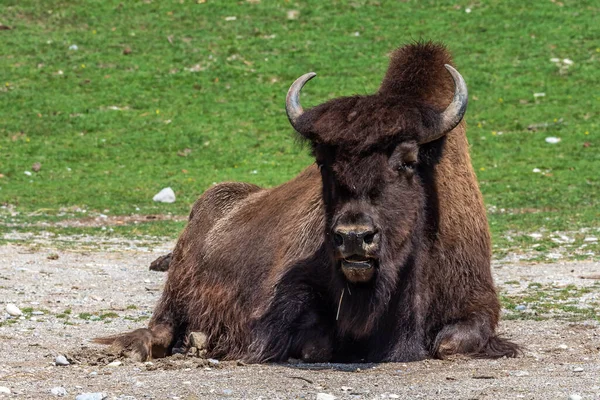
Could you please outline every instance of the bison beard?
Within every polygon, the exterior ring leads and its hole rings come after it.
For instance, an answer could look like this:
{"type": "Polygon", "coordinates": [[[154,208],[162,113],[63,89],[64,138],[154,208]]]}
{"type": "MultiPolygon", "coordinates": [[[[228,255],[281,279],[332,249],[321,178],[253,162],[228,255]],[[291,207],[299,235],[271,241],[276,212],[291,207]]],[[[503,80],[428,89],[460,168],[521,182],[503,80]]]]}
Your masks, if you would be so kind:
{"type": "Polygon", "coordinates": [[[170,258],[160,260],[168,270],[167,284],[147,328],[95,341],[114,345],[143,359],[171,354],[174,348],[186,347],[189,332],[200,331],[207,335],[207,356],[225,359],[242,359],[248,362],[282,361],[292,357],[310,361],[408,361],[462,354],[489,358],[518,355],[518,346],[495,335],[500,309],[490,270],[490,240],[484,206],[470,161],[462,116],[466,107],[466,87],[459,74],[449,66],[452,59],[442,45],[420,42],[396,50],[377,94],[335,99],[304,112],[299,102],[299,90],[314,74],[303,76],[291,87],[287,100],[287,113],[294,128],[310,142],[316,162],[291,181],[269,190],[245,183],[224,183],[208,189],[194,205],[188,222],[170,258]]]}

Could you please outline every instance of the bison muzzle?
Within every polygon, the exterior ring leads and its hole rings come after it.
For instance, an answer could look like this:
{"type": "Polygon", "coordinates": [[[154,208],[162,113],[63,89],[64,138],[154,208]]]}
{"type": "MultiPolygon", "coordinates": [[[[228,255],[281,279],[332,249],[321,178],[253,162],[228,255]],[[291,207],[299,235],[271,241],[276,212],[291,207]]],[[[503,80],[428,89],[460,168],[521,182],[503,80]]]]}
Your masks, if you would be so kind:
{"type": "Polygon", "coordinates": [[[399,48],[392,55],[390,65],[378,92],[369,95],[338,98],[304,111],[299,98],[301,89],[315,74],[305,74],[292,85],[286,99],[287,116],[295,130],[308,142],[316,162],[290,181],[269,190],[245,183],[224,183],[211,187],[194,204],[188,222],[168,262],[168,279],[147,329],[95,340],[128,351],[141,359],[167,355],[188,345],[188,334],[198,331],[207,334],[207,356],[224,359],[242,359],[247,362],[284,361],[291,357],[313,362],[408,361],[459,354],[490,358],[518,355],[519,347],[495,334],[500,308],[490,269],[490,237],[482,198],[470,160],[463,119],[468,97],[465,81],[451,65],[451,57],[442,45],[420,42],[399,48]]]}

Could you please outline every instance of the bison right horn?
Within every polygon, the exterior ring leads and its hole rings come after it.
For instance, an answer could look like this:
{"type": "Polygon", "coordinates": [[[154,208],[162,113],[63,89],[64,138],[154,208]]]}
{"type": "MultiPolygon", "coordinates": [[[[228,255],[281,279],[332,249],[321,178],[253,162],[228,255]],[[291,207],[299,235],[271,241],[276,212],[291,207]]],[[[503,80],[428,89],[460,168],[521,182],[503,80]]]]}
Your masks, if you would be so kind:
{"type": "Polygon", "coordinates": [[[296,80],[291,86],[288,91],[286,98],[286,112],[289,120],[292,126],[296,129],[296,123],[298,119],[304,112],[299,100],[300,92],[304,85],[310,80],[316,76],[316,73],[312,72],[303,75],[296,80]]]}
{"type": "Polygon", "coordinates": [[[452,101],[440,116],[440,126],[438,126],[435,133],[426,137],[425,139],[421,141],[421,144],[430,142],[438,139],[454,129],[462,120],[467,108],[468,100],[468,92],[466,84],[462,76],[456,69],[445,63],[445,68],[450,72],[455,84],[455,89],[453,99],[452,101]]]}

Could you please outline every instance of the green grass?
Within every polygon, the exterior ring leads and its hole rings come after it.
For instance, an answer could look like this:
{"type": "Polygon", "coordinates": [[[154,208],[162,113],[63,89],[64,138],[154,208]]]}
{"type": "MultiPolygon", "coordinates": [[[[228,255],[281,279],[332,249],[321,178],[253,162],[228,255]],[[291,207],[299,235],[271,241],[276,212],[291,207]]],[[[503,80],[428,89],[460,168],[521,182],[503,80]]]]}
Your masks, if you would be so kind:
{"type": "MultiPolygon", "coordinates": [[[[599,130],[600,88],[600,6],[597,1],[423,1],[227,1],[108,1],[4,0],[0,8],[0,23],[13,29],[0,31],[0,203],[8,207],[0,211],[0,232],[51,230],[70,233],[72,228],[35,226],[41,221],[57,221],[94,215],[165,214],[185,215],[194,199],[214,182],[233,180],[272,186],[288,180],[312,162],[306,149],[298,145],[286,119],[283,105],[287,88],[297,76],[313,70],[320,75],[303,91],[303,105],[315,105],[338,96],[375,92],[387,66],[387,53],[401,44],[420,39],[446,42],[469,86],[470,102],[466,117],[473,161],[486,200],[497,254],[531,246],[525,233],[541,230],[571,232],[600,226],[600,134],[599,130]],[[154,204],[151,197],[166,185],[172,187],[179,198],[175,204],[154,204]],[[568,69],[549,60],[554,58],[573,60],[568,69]],[[41,163],[41,171],[25,176],[35,162],[41,163]],[[545,142],[547,136],[561,137],[561,142],[553,145],[545,142]],[[299,11],[297,19],[287,19],[290,10],[299,11]]],[[[97,228],[82,228],[87,234],[176,236],[184,224],[160,222],[114,227],[114,232],[104,232],[97,228]]],[[[552,242],[545,239],[543,251],[552,251],[552,242]]]]}
{"type": "Polygon", "coordinates": [[[500,293],[501,306],[507,311],[503,317],[505,319],[531,319],[535,320],[558,319],[573,321],[588,320],[600,320],[600,303],[595,300],[599,287],[598,283],[591,287],[578,287],[571,285],[564,287],[556,287],[552,285],[543,285],[539,283],[532,283],[524,290],[515,294],[500,293]],[[582,297],[591,293],[586,302],[581,302],[582,297]],[[521,310],[516,307],[520,305],[526,307],[521,310]]]}

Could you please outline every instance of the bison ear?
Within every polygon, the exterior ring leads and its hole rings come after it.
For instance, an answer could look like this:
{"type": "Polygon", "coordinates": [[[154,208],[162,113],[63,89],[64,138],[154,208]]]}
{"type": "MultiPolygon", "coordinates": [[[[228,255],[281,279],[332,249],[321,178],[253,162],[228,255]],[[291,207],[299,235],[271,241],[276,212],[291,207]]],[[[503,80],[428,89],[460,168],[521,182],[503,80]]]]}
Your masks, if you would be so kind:
{"type": "Polygon", "coordinates": [[[414,169],[418,161],[419,146],[416,141],[411,141],[407,142],[403,142],[397,145],[389,159],[389,164],[392,169],[412,175],[414,173],[414,169]]]}

